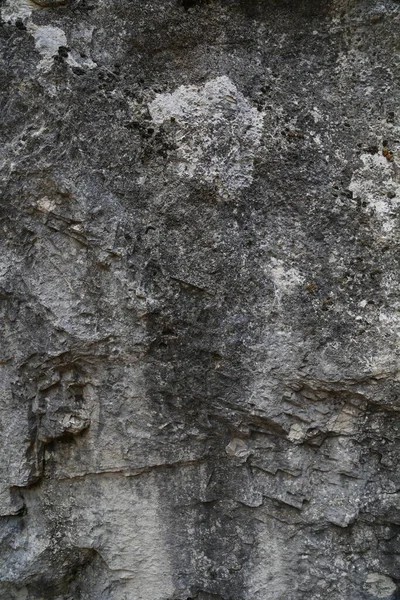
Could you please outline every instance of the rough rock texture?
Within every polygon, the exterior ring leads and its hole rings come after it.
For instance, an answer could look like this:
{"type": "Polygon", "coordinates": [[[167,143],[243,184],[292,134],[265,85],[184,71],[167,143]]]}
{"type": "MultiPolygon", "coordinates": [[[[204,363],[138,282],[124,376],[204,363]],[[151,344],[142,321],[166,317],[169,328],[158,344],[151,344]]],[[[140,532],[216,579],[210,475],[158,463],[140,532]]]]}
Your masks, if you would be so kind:
{"type": "Polygon", "coordinates": [[[400,598],[400,420],[400,270],[399,0],[3,0],[1,7],[1,247],[0,258],[2,342],[0,348],[0,600],[367,600],[400,598]]]}

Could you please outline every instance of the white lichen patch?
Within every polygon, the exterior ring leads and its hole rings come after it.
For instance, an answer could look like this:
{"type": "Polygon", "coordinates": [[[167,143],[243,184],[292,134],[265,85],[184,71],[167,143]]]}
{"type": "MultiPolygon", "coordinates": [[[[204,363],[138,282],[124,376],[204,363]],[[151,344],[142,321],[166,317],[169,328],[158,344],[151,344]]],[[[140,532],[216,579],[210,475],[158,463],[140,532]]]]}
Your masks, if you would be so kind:
{"type": "Polygon", "coordinates": [[[54,200],[49,199],[46,195],[37,201],[37,208],[42,212],[46,213],[51,212],[55,210],[57,206],[54,200]]]}
{"type": "Polygon", "coordinates": [[[29,20],[32,12],[32,4],[27,0],[7,0],[1,8],[0,12],[2,20],[6,22],[14,25],[17,21],[21,21],[25,23],[29,20]]]}
{"type": "Polygon", "coordinates": [[[304,278],[302,277],[297,269],[291,267],[287,267],[284,262],[272,257],[270,267],[270,273],[277,289],[282,293],[289,293],[292,291],[304,282],[304,278]]]}
{"type": "Polygon", "coordinates": [[[180,86],[174,93],[158,94],[149,107],[150,114],[154,122],[159,125],[165,122],[174,122],[174,141],[177,148],[177,161],[173,166],[179,177],[215,185],[222,196],[231,196],[240,189],[248,187],[253,182],[253,161],[261,139],[263,117],[238,90],[232,81],[225,75],[207,82],[203,87],[189,86],[180,86]]]}
{"type": "Polygon", "coordinates": [[[267,268],[265,269],[267,276],[271,277],[274,285],[275,293],[275,299],[279,305],[283,296],[292,294],[300,286],[304,284],[304,279],[296,268],[288,267],[281,259],[272,258],[267,268]]]}
{"type": "Polygon", "coordinates": [[[66,58],[66,62],[69,66],[82,68],[93,69],[97,67],[97,63],[96,63],[89,57],[82,57],[79,53],[72,49],[69,53],[68,57],[66,58]]]}
{"type": "Polygon", "coordinates": [[[53,59],[58,53],[58,49],[63,46],[64,47],[68,45],[65,33],[62,29],[52,26],[39,26],[32,24],[28,24],[28,30],[35,39],[35,47],[42,56],[42,59],[37,67],[45,71],[50,69],[53,63],[53,59]]]}
{"type": "MultiPolygon", "coordinates": [[[[6,1],[0,12],[2,20],[14,26],[17,21],[21,21],[35,40],[35,47],[42,57],[38,65],[38,69],[45,72],[50,70],[52,66],[54,57],[57,56],[59,48],[69,46],[65,32],[61,28],[49,25],[41,26],[32,23],[32,11],[41,8],[28,0],[6,0],[6,1]]],[[[91,58],[82,56],[72,48],[67,56],[66,61],[69,66],[92,69],[98,65],[91,58]]],[[[87,34],[89,40],[91,39],[92,29],[87,34]]]]}
{"type": "Polygon", "coordinates": [[[384,234],[390,234],[395,227],[396,223],[395,219],[400,205],[400,185],[396,182],[394,177],[395,173],[393,164],[382,155],[374,154],[361,154],[362,167],[354,172],[349,188],[353,193],[354,198],[362,201],[364,205],[364,209],[375,215],[380,222],[384,234]]]}

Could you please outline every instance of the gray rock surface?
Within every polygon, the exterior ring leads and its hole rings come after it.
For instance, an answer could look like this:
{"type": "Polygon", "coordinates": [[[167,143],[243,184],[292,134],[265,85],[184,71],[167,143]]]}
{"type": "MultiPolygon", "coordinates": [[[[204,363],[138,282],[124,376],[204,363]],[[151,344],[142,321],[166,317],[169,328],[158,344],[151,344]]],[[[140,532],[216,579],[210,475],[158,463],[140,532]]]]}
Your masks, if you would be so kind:
{"type": "Polygon", "coordinates": [[[0,258],[2,342],[0,348],[0,600],[392,600],[400,598],[400,421],[400,270],[400,127],[400,3],[396,0],[3,0],[1,7],[1,135],[0,156],[1,214],[0,258]]]}

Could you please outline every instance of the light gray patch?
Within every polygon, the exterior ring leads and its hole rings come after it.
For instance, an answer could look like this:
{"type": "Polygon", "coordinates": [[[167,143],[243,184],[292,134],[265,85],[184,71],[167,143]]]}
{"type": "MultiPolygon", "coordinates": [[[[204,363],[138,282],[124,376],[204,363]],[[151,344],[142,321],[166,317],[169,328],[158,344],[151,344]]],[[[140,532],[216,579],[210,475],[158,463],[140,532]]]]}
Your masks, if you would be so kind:
{"type": "Polygon", "coordinates": [[[192,180],[196,179],[208,184],[214,184],[222,196],[230,197],[243,188],[250,186],[253,180],[253,162],[259,144],[262,131],[263,116],[249,102],[228,77],[224,76],[208,81],[203,87],[189,86],[180,86],[174,93],[158,94],[148,107],[153,121],[159,125],[170,120],[176,123],[175,140],[177,147],[176,163],[171,166],[180,178],[192,180]]]}

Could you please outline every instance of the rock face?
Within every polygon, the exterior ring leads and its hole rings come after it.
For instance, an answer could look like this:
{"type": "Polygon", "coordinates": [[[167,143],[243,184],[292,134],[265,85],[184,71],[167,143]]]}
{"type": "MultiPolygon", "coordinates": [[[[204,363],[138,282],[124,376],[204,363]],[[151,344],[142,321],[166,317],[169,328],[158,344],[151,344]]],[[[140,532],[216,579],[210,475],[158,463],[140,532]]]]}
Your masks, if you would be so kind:
{"type": "Polygon", "coordinates": [[[1,250],[0,257],[2,342],[0,348],[0,600],[392,600],[400,598],[399,412],[400,256],[399,0],[3,0],[1,7],[1,250]]]}

